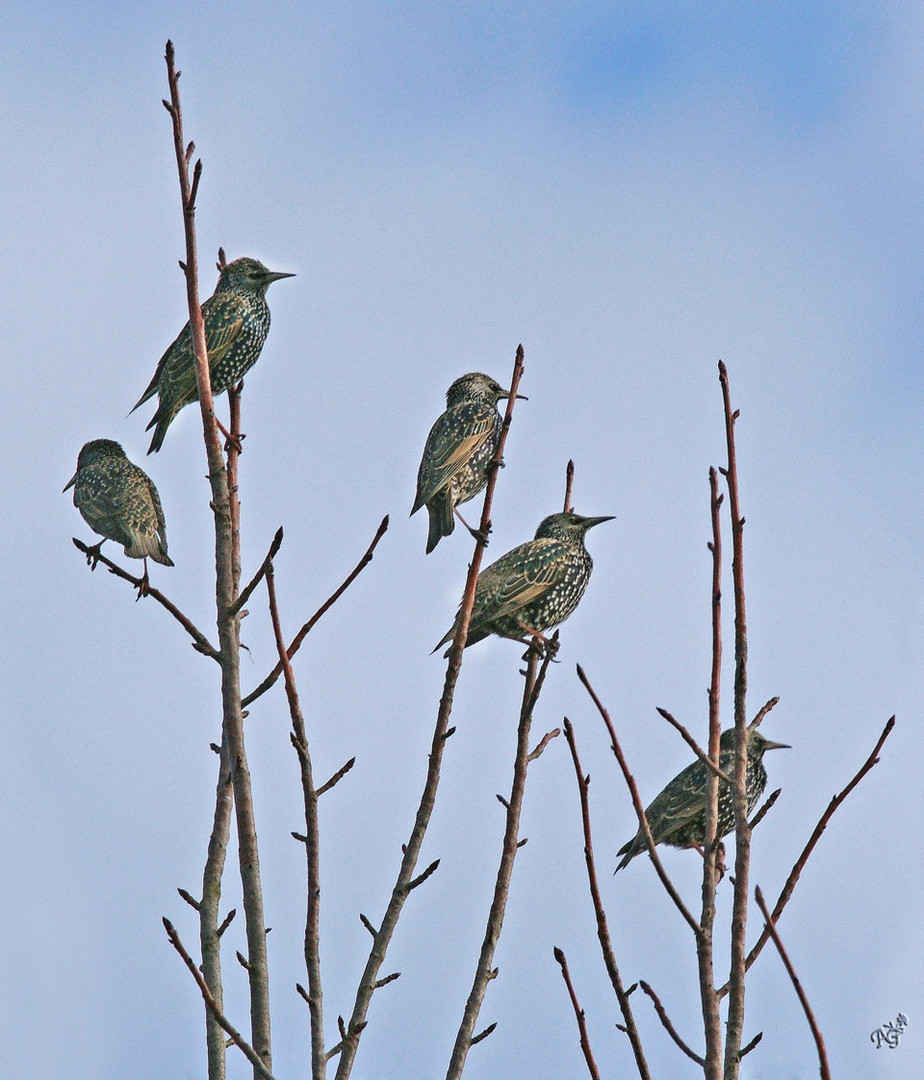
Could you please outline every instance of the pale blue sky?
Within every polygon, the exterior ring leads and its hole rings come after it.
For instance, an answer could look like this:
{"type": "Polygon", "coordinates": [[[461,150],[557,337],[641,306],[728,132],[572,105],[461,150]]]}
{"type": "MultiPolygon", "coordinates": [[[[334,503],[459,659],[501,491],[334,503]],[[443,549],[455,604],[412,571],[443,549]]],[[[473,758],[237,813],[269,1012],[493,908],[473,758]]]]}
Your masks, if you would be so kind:
{"type": "MultiPolygon", "coordinates": [[[[218,718],[215,675],[162,613],[103,572],[89,573],[69,539],[92,537],[62,489],[87,438],[116,437],[160,487],[176,569],[152,568],[153,579],[206,629],[213,625],[205,467],[194,409],[177,419],[161,454],[146,459],[145,410],[126,416],[185,317],[179,201],[164,96],[163,42],[175,41],[188,129],[206,163],[197,211],[204,296],[213,288],[217,246],[299,275],[271,288],[272,332],[244,393],[244,575],[257,565],[278,524],[287,530],[277,569],[285,626],[294,629],[352,566],[387,511],[393,524],[373,563],[300,654],[297,671],[319,776],[357,754],[357,767],[323,805],[323,960],[329,1019],[348,1011],[368,940],[356,914],[380,915],[416,805],[444,668],[428,651],[451,622],[471,548],[459,533],[426,559],[424,523],[408,519],[421,446],[453,377],[475,368],[507,380],[520,340],[528,365],[495,508],[491,558],[524,540],[561,499],[566,460],[577,460],[576,508],[618,518],[589,537],[596,570],[535,716],[538,735],[572,717],[592,784],[597,853],[624,978],[652,981],[691,1040],[697,1028],[692,946],[642,859],[612,880],[616,848],[634,832],[631,808],[573,664],[581,662],[613,713],[646,798],[689,760],[686,749],[654,712],[662,704],[702,734],[709,658],[707,468],[724,460],[716,360],[728,363],[739,421],[748,582],[752,709],[780,694],[767,734],[794,747],[767,760],[781,799],[759,834],[752,877],[774,896],[817,816],[862,760],[892,711],[900,721],[878,767],[833,821],[780,927],[828,1038],[834,1074],[853,1080],[916,1080],[924,1035],[924,978],[920,964],[922,704],[922,212],[923,19],[914,4],[431,4],[23,4],[5,14],[0,54],[4,350],[3,488],[10,512],[2,536],[7,721],[2,727],[0,924],[7,928],[0,991],[0,1075],[106,1080],[202,1077],[201,1003],[159,924],[169,914],[191,947],[197,934],[175,887],[196,891],[210,823],[218,718]],[[897,1050],[874,1050],[868,1034],[903,1010],[912,1021],[897,1050]]],[[[442,1076],[480,941],[502,824],[494,794],[508,787],[519,688],[517,647],[495,639],[466,654],[440,799],[423,855],[442,867],[410,903],[387,966],[404,974],[375,1000],[356,1080],[442,1076]]],[[[554,744],[533,768],[507,923],[482,1018],[500,1026],[469,1058],[471,1080],[580,1076],[583,1065],[551,946],[567,950],[602,1069],[619,1076],[631,1067],[595,942],[582,865],[576,794],[565,745],[554,744]]],[[[303,861],[288,832],[300,827],[300,793],[278,687],[248,720],[270,920],[277,1077],[305,1075],[307,1014],[291,987],[302,979],[303,861]]],[[[813,1045],[778,959],[767,951],[755,970],[747,1031],[766,1031],[745,1080],[813,1075],[813,1045]]],[[[262,598],[246,623],[245,690],[273,660],[262,598]]],[[[694,1075],[640,1003],[649,1058],[660,1076],[694,1075]]],[[[231,967],[241,930],[228,932],[228,1010],[244,1025],[243,982],[231,967]]],[[[695,897],[695,855],[669,852],[666,865],[695,897]]]]}

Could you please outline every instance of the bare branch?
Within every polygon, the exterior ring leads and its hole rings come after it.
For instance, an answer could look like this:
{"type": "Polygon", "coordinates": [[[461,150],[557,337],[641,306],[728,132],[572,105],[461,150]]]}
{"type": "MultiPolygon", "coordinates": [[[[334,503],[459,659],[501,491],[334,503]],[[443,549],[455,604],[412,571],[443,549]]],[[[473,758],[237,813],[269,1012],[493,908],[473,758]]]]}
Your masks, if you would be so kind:
{"type": "Polygon", "coordinates": [[[528,761],[532,762],[540,757],[551,740],[559,736],[561,732],[559,728],[556,728],[545,734],[538,744],[528,755],[528,761]]]}
{"type": "MultiPolygon", "coordinates": [[[[359,562],[344,581],[301,628],[286,651],[287,658],[291,660],[308,633],[341,596],[372,559],[376,547],[388,528],[389,520],[387,514],[380,524],[373,540],[359,562]]],[[[242,699],[242,704],[245,708],[267,691],[278,679],[283,669],[280,661],[263,682],[242,699]]]]}
{"type": "Polygon", "coordinates": [[[765,928],[775,945],[792,983],[804,1012],[816,1045],[819,1061],[821,1080],[830,1080],[831,1077],[823,1038],[808,1000],[780,938],[765,903],[759,885],[755,890],[755,899],[765,919],[765,928]]]}
{"type": "Polygon", "coordinates": [[[264,576],[281,546],[283,539],[283,529],[281,525],[275,534],[266,557],[252,579],[240,594],[228,614],[235,615],[241,611],[264,576]]]}
{"type": "Polygon", "coordinates": [[[471,1038],[469,1045],[470,1047],[474,1046],[490,1036],[497,1027],[497,1023],[495,1021],[479,1033],[471,1038]]]}
{"type": "Polygon", "coordinates": [[[761,723],[765,717],[779,702],[780,698],[776,695],[763,705],[754,718],[748,726],[749,730],[756,729],[761,723]]]}
{"type": "Polygon", "coordinates": [[[569,719],[564,718],[565,737],[569,747],[577,780],[581,807],[585,862],[588,876],[588,881],[604,963],[626,1024],[619,1027],[627,1034],[634,1053],[637,1069],[642,1080],[650,1080],[650,1074],[639,1034],[636,1027],[629,997],[632,991],[624,988],[615,958],[597,877],[591,830],[588,790],[590,779],[584,773],[579,759],[573,727],[569,719]]]}
{"type": "Polygon", "coordinates": [[[732,409],[727,371],[723,362],[719,361],[719,378],[722,389],[728,463],[726,473],[732,536],[732,572],[734,595],[735,661],[734,689],[735,745],[733,799],[735,814],[736,851],[731,932],[731,952],[724,1060],[725,1080],[737,1080],[745,1014],[746,931],[748,908],[748,884],[750,853],[750,831],[747,818],[747,745],[748,741],[746,709],[747,679],[747,638],[743,559],[743,533],[744,519],[740,509],[735,436],[735,424],[740,412],[732,409]]]}
{"type": "Polygon", "coordinates": [[[469,1049],[474,1045],[473,1034],[489,981],[496,976],[493,959],[503,924],[516,853],[521,845],[518,839],[519,826],[529,763],[529,736],[535,704],[555,651],[547,649],[540,665],[538,644],[534,642],[527,652],[527,667],[519,720],[510,798],[507,802],[506,820],[501,854],[490,911],[471,989],[468,996],[446,1074],[447,1080],[460,1080],[469,1049]]]}
{"type": "Polygon", "coordinates": [[[182,888],[178,888],[177,891],[180,896],[193,908],[198,912],[201,907],[200,903],[194,899],[188,891],[182,888]]]}
{"type": "Polygon", "coordinates": [[[572,1005],[579,1031],[579,1043],[592,1080],[600,1080],[600,1076],[590,1045],[587,1030],[584,1010],[581,1008],[574,989],[564,952],[556,946],[553,950],[553,956],[560,966],[562,974],[572,1005]]]}
{"type": "Polygon", "coordinates": [[[350,759],[335,773],[323,784],[317,789],[316,794],[319,797],[327,791],[334,787],[354,766],[357,758],[355,756],[350,759]]]}
{"type": "Polygon", "coordinates": [[[407,892],[409,893],[424,883],[436,870],[440,864],[440,860],[438,859],[432,862],[422,873],[407,883],[406,888],[407,892]]]}
{"type": "Polygon", "coordinates": [[[220,654],[201,631],[158,589],[145,582],[143,577],[139,578],[127,572],[95,548],[91,548],[77,538],[72,538],[74,545],[84,554],[94,567],[96,562],[102,562],[112,574],[128,582],[139,591],[139,599],[143,596],[149,596],[162,605],[183,627],[193,640],[193,647],[200,653],[220,662],[220,654]]]}
{"type": "Polygon", "coordinates": [[[639,984],[641,988],[651,999],[656,1012],[664,1028],[681,1051],[700,1066],[705,1066],[706,1062],[704,1058],[695,1053],[683,1040],[678,1034],[657,994],[647,982],[640,980],[639,984]]]}
{"type": "Polygon", "coordinates": [[[374,939],[376,938],[378,933],[367,916],[360,912],[359,917],[363,925],[374,939]]]}
{"type": "Polygon", "coordinates": [[[749,823],[749,827],[752,831],[756,826],[766,815],[775,803],[780,795],[782,789],[778,789],[774,790],[761,806],[749,823]]]}
{"type": "MultiPolygon", "coordinates": [[[[304,953],[308,978],[313,1080],[325,1080],[327,1060],[323,1032],[323,995],[320,961],[320,846],[317,792],[314,788],[312,766],[306,731],[291,663],[286,653],[277,600],[273,563],[270,559],[265,562],[264,571],[273,633],[284,675],[285,689],[290,713],[293,741],[298,752],[306,828],[304,842],[307,864],[307,893],[304,953]]],[[[281,540],[281,529],[276,536],[281,540]]]]}
{"type": "Polygon", "coordinates": [[[569,460],[566,469],[566,484],[564,501],[563,506],[563,512],[568,513],[573,511],[572,500],[572,496],[575,466],[573,460],[569,460]]]}
{"type": "Polygon", "coordinates": [[[409,839],[403,848],[403,857],[392,893],[357,989],[350,1025],[356,1036],[341,1048],[336,1080],[346,1080],[352,1070],[360,1033],[364,1027],[376,980],[409,892],[406,885],[412,880],[434,806],[440,777],[442,754],[446,743],[455,689],[461,667],[464,646],[474,601],[475,587],[489,530],[494,493],[515,403],[517,390],[524,368],[524,352],[521,344],[517,350],[503,424],[497,449],[489,469],[480,525],[458,617],[456,634],[450,649],[448,664],[433,734],[426,777],[415,820],[409,839]]]}
{"type": "Polygon", "coordinates": [[[727,784],[731,785],[732,781],[728,776],[717,764],[698,744],[688,730],[666,710],[660,707],[656,707],[658,713],[678,731],[696,755],[714,775],[727,784]]]}
{"type": "Polygon", "coordinates": [[[629,769],[608,713],[590,683],[581,665],[577,665],[578,676],[590,695],[608,730],[613,751],[616,756],[630,792],[640,826],[647,843],[649,854],[659,878],[680,913],[697,937],[701,932],[701,928],[670,880],[660,860],[634,777],[629,769]]]}
{"type": "Polygon", "coordinates": [[[221,938],[236,916],[236,909],[230,909],[225,918],[219,926],[217,930],[217,936],[221,938]]]}
{"type": "MultiPolygon", "coordinates": [[[[796,862],[788,878],[772,911],[772,922],[776,924],[790,899],[803,870],[811,854],[834,813],[850,793],[878,762],[881,749],[895,725],[894,714],[887,722],[872,751],[864,763],[843,790],[832,798],[796,862]]],[[[747,957],[745,970],[749,970],[770,937],[765,927],[747,957]]],[[[720,997],[728,992],[728,984],[718,990],[720,997]]]]}
{"type": "Polygon", "coordinates": [[[274,1080],[273,1075],[253,1048],[231,1024],[220,1010],[202,975],[183,945],[176,930],[168,919],[164,916],[163,921],[169,940],[181,957],[195,980],[205,1003],[214,1019],[255,1068],[256,1072],[266,1080],[274,1080]]]}
{"type": "Polygon", "coordinates": [[[380,979],[377,979],[374,985],[374,989],[377,990],[394,981],[400,977],[401,973],[399,972],[394,972],[380,979]]]}

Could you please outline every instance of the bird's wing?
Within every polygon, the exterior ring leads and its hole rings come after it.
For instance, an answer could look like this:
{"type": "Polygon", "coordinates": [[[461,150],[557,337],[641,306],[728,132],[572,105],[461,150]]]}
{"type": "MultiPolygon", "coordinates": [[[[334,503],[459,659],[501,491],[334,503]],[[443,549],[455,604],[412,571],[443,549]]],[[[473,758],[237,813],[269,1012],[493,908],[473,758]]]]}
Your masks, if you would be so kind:
{"type": "Polygon", "coordinates": [[[132,541],[122,523],[123,498],[114,494],[110,483],[92,482],[81,486],[77,504],[84,517],[96,531],[111,538],[124,545],[132,541]]]}
{"type": "Polygon", "coordinates": [[[473,625],[515,615],[524,607],[547,592],[559,582],[566,569],[565,561],[561,559],[564,546],[559,540],[547,537],[528,542],[513,549],[484,570],[479,577],[472,619],[473,625]]]}
{"type": "Polygon", "coordinates": [[[480,403],[464,403],[442,414],[433,425],[427,439],[418,476],[417,497],[415,501],[415,510],[427,502],[439,491],[445,488],[468,462],[476,451],[491,435],[494,429],[496,418],[496,411],[480,403]]]}
{"type": "Polygon", "coordinates": [[[686,767],[660,794],[645,811],[656,842],[669,842],[672,835],[705,810],[705,792],[706,784],[705,767],[699,760],[686,767]]]}
{"type": "MultiPolygon", "coordinates": [[[[197,393],[194,360],[195,354],[189,322],[162,356],[150,384],[132,411],[159,392],[161,397],[184,402],[196,399],[197,393]]],[[[202,306],[210,371],[218,363],[239,335],[243,325],[242,300],[231,292],[221,292],[210,297],[202,306]]]]}

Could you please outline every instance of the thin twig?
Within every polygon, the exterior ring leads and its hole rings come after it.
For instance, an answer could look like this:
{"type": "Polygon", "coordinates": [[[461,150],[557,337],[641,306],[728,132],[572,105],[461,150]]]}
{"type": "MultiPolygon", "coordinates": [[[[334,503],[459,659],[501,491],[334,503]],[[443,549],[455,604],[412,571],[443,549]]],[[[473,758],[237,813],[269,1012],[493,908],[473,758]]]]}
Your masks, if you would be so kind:
{"type": "Polygon", "coordinates": [[[76,538],[72,538],[74,545],[85,555],[97,562],[103,563],[112,574],[128,582],[140,592],[140,596],[149,596],[162,605],[183,627],[193,640],[193,647],[199,652],[216,661],[220,661],[220,655],[204,634],[158,589],[149,584],[145,585],[144,579],[132,575],[123,569],[100,552],[76,538]]]}
{"type": "Polygon", "coordinates": [[[215,1021],[227,1034],[231,1040],[242,1052],[252,1064],[256,1072],[266,1080],[274,1080],[273,1075],[253,1048],[224,1016],[198,968],[183,945],[176,930],[168,919],[164,916],[163,921],[168,938],[187,966],[200,990],[204,1001],[215,1021]]]}
{"type": "Polygon", "coordinates": [[[235,615],[241,611],[262,579],[279,550],[283,539],[283,529],[281,525],[275,534],[265,559],[249,583],[241,592],[232,608],[230,614],[235,615]]]}
{"type": "Polygon", "coordinates": [[[456,625],[432,739],[427,772],[410,838],[402,847],[402,862],[379,929],[373,936],[373,944],[357,989],[349,1027],[352,1036],[341,1047],[336,1080],[345,1080],[351,1073],[361,1033],[365,1026],[376,980],[408,894],[407,885],[413,880],[418,859],[433,810],[440,777],[442,756],[449,734],[449,721],[474,599],[475,588],[490,527],[490,519],[495,489],[518,388],[524,368],[524,352],[521,344],[517,350],[506,409],[497,449],[489,469],[481,519],[456,625]]]}
{"type": "Polygon", "coordinates": [[[460,1080],[469,1049],[475,1044],[473,1035],[488,984],[493,977],[493,960],[503,924],[509,893],[516,853],[520,846],[518,833],[530,757],[529,736],[535,704],[556,649],[546,650],[540,666],[538,645],[535,641],[528,650],[527,665],[519,722],[510,798],[506,804],[506,819],[501,854],[490,911],[472,985],[463,1013],[446,1074],[447,1080],[460,1080]]]}
{"type": "MultiPolygon", "coordinates": [[[[381,522],[373,540],[358,563],[343,582],[300,629],[286,650],[286,655],[291,661],[305,637],[322,617],[327,612],[371,561],[376,547],[388,528],[389,518],[387,514],[381,522]]],[[[282,672],[282,665],[279,661],[269,675],[252,691],[243,698],[241,707],[247,707],[274,685],[282,672]]]]}
{"type": "Polygon", "coordinates": [[[579,1032],[579,1043],[592,1080],[600,1080],[600,1074],[595,1061],[589,1041],[584,1010],[580,1006],[573,984],[564,952],[556,946],[553,950],[553,956],[561,968],[562,976],[566,986],[575,1016],[579,1032]]]}
{"type": "MultiPolygon", "coordinates": [[[[222,776],[230,775],[233,786],[248,957],[252,1045],[267,1071],[272,1063],[270,1021],[269,976],[266,952],[266,935],[259,856],[249,769],[246,756],[240,688],[240,645],[238,617],[229,615],[237,598],[240,576],[239,507],[237,497],[237,454],[229,450],[227,466],[223,457],[212,395],[205,328],[199,298],[198,263],[194,200],[189,178],[189,163],[194,147],[185,145],[178,82],[173,45],[167,42],[166,59],[170,99],[167,107],[171,117],[182,205],[186,247],[185,274],[190,329],[195,358],[194,367],[207,460],[215,534],[216,600],[221,670],[222,722],[222,776]]],[[[208,1030],[210,1080],[224,1078],[224,1056],[219,1054],[214,1028],[208,1030]]],[[[234,394],[230,393],[232,439],[239,448],[239,415],[234,394]]],[[[209,918],[218,913],[210,901],[207,911],[209,918]]],[[[202,926],[202,934],[213,938],[213,931],[202,926]]],[[[222,801],[222,783],[220,779],[218,803],[222,801]]],[[[216,804],[216,822],[222,808],[216,804]]],[[[201,174],[199,162],[194,173],[201,174]]]]}
{"type": "Polygon", "coordinates": [[[756,729],[761,723],[767,714],[779,703],[780,699],[777,695],[765,703],[758,712],[755,717],[748,726],[749,730],[756,729]]]}
{"type": "Polygon", "coordinates": [[[697,921],[684,902],[665,871],[658,855],[653,837],[634,778],[629,768],[608,713],[590,683],[581,665],[577,665],[578,676],[590,695],[608,730],[613,751],[616,756],[630,792],[641,830],[646,840],[649,854],[660,880],[680,913],[697,937],[702,931],[697,921]]]}
{"type": "Polygon", "coordinates": [[[357,758],[355,756],[350,759],[322,785],[317,788],[316,793],[318,797],[334,787],[354,766],[357,758]]]}
{"type": "Polygon", "coordinates": [[[718,765],[698,744],[689,731],[666,710],[660,707],[656,707],[658,713],[674,727],[701,761],[705,764],[712,774],[727,784],[731,785],[732,781],[729,777],[718,765]]]}
{"type": "Polygon", "coordinates": [[[669,1035],[681,1051],[695,1062],[702,1067],[706,1065],[705,1059],[697,1054],[682,1039],[674,1027],[661,1001],[651,986],[643,980],[639,980],[639,985],[650,999],[663,1026],[669,1035]]]}
{"type": "Polygon", "coordinates": [[[804,1012],[816,1045],[819,1061],[821,1080],[830,1080],[830,1072],[823,1038],[807,997],[773,922],[765,903],[759,885],[755,890],[755,899],[765,919],[765,928],[772,939],[789,976],[804,1012]]]}
{"type": "Polygon", "coordinates": [[[568,513],[573,511],[572,500],[572,494],[575,468],[573,460],[569,460],[566,469],[566,481],[565,494],[563,506],[563,512],[568,513]]]}
{"type": "Polygon", "coordinates": [[[735,436],[735,426],[739,413],[732,408],[727,370],[723,362],[719,361],[719,378],[722,391],[726,433],[727,467],[724,472],[728,488],[732,539],[732,573],[734,597],[735,658],[734,691],[735,744],[733,797],[736,842],[729,981],[730,992],[727,1011],[724,1062],[724,1080],[738,1080],[745,1015],[746,930],[748,906],[748,883],[750,856],[750,831],[747,818],[747,752],[748,736],[746,710],[747,676],[747,639],[743,557],[743,528],[745,521],[740,509],[735,436]]]}
{"type": "Polygon", "coordinates": [[[327,1059],[323,1031],[323,996],[320,959],[320,850],[318,796],[313,783],[312,766],[306,731],[291,663],[287,656],[278,607],[273,564],[270,559],[264,569],[272,627],[283,673],[292,726],[292,733],[299,761],[306,827],[304,842],[307,864],[307,895],[304,952],[307,973],[312,1055],[312,1080],[325,1080],[327,1059]]]}
{"type": "Polygon", "coordinates": [[[592,839],[588,791],[590,777],[584,774],[578,754],[573,727],[569,719],[564,718],[564,729],[577,779],[581,810],[585,861],[590,891],[604,963],[619,1004],[625,1023],[623,1028],[631,1044],[639,1075],[644,1080],[650,1080],[650,1074],[631,1006],[629,995],[624,986],[616,961],[598,882],[592,839]]]}
{"type": "MultiPolygon", "coordinates": [[[[795,863],[775,905],[772,912],[772,922],[776,924],[790,899],[803,869],[832,816],[850,793],[865,776],[879,761],[878,755],[895,724],[894,714],[887,722],[872,751],[864,763],[843,790],[832,798],[795,863]]],[[[770,937],[765,927],[748,955],[745,969],[749,970],[770,937]]],[[[720,997],[729,992],[727,983],[717,991],[720,997]]]]}
{"type": "Polygon", "coordinates": [[[775,803],[783,790],[779,788],[774,790],[761,806],[749,823],[749,828],[753,831],[756,826],[766,815],[775,803]]]}

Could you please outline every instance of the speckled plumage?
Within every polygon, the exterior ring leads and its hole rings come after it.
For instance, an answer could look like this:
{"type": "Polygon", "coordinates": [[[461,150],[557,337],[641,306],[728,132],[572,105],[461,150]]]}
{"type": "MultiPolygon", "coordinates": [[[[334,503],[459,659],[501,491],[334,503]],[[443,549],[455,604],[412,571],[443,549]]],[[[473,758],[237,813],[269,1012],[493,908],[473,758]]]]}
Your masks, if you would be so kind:
{"type": "Polygon", "coordinates": [[[85,443],[78,456],[77,471],[64,490],[74,487],[73,502],[89,526],[99,535],[123,545],[126,556],[144,559],[149,557],[166,566],[175,565],[168,556],[164,514],[156,487],[143,470],[129,461],[120,445],[109,439],[98,439],[85,443]]]}
{"type": "Polygon", "coordinates": [[[426,553],[430,553],[444,536],[450,535],[454,529],[455,508],[478,494],[487,485],[487,466],[496,452],[503,423],[497,409],[497,402],[510,394],[489,376],[473,371],[454,381],[447,393],[447,408],[432,426],[427,439],[418,471],[417,492],[411,516],[426,504],[429,516],[429,527],[426,553]]]}
{"type": "MultiPolygon", "coordinates": [[[[698,759],[678,774],[661,792],[645,810],[655,844],[665,843],[677,848],[701,847],[705,841],[705,822],[708,770],[703,762],[698,759]]],[[[746,774],[747,804],[749,814],[766,788],[767,776],[762,759],[766,750],[789,747],[766,739],[756,728],[748,731],[748,758],[746,774]]],[[[732,787],[720,779],[719,783],[717,837],[724,837],[735,828],[735,818],[732,787]]],[[[721,770],[728,776],[734,776],[735,729],[731,728],[721,733],[719,762],[721,770]]],[[[620,849],[617,854],[624,856],[615,870],[620,870],[637,855],[647,850],[645,838],[640,829],[635,837],[620,849]]]]}
{"type": "MultiPolygon", "coordinates": [[[[273,281],[294,275],[270,271],[256,259],[240,258],[226,265],[221,272],[215,291],[202,305],[212,393],[216,397],[238,382],[259,358],[270,327],[270,315],[265,293],[273,281]]],[[[194,361],[195,357],[189,321],[161,358],[150,384],[132,411],[158,393],[159,405],[146,430],[155,429],[148,453],[159,451],[168,428],[179,411],[198,398],[194,361]]]]}
{"type": "MultiPolygon", "coordinates": [[[[541,522],[534,539],[511,550],[482,571],[477,581],[473,608],[466,643],[466,647],[491,634],[522,640],[530,633],[540,634],[566,620],[575,610],[588,584],[593,566],[592,560],[584,545],[585,534],[590,528],[612,518],[608,517],[584,517],[571,512],[550,515],[541,522]]],[[[455,632],[455,623],[436,647],[451,640],[455,632]]]]}

